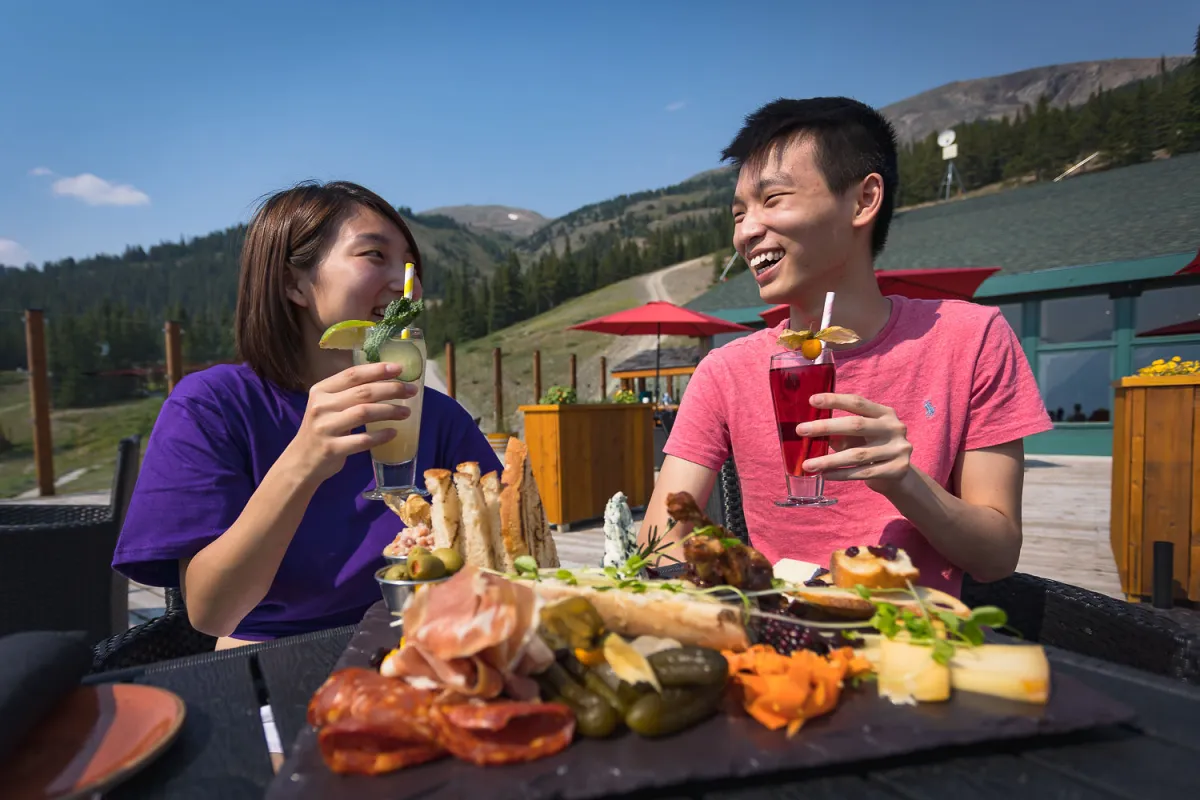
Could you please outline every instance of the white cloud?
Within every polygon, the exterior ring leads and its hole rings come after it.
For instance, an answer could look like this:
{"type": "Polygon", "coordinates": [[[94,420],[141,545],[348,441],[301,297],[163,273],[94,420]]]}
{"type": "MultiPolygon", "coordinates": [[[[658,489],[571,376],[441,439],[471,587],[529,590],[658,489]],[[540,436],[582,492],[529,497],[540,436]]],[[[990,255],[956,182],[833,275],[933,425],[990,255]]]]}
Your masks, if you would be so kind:
{"type": "Polygon", "coordinates": [[[74,197],[90,205],[130,206],[147,204],[151,201],[148,195],[129,184],[114,184],[88,172],[76,176],[60,178],[52,183],[52,190],[56,195],[74,197]]]}
{"type": "Polygon", "coordinates": [[[48,168],[43,166],[33,168],[29,171],[29,175],[34,176],[49,176],[54,174],[53,171],[48,168]]]}
{"type": "Polygon", "coordinates": [[[8,266],[22,266],[30,261],[30,254],[24,247],[14,240],[0,237],[0,264],[8,266]]]}
{"type": "Polygon", "coordinates": [[[674,101],[665,106],[665,112],[674,112],[679,111],[685,108],[687,104],[685,101],[674,101]]]}

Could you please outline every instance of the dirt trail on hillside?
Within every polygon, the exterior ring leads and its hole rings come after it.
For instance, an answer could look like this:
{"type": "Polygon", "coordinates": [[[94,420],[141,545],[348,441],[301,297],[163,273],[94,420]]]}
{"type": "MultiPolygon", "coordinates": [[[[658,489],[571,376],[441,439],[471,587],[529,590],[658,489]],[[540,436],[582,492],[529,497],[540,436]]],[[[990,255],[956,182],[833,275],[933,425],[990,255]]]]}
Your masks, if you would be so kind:
{"type": "MultiPolygon", "coordinates": [[[[667,280],[670,276],[687,271],[707,272],[711,270],[711,257],[705,256],[676,264],[643,276],[638,287],[641,293],[641,302],[664,301],[681,305],[694,299],[696,295],[688,291],[689,296],[672,296],[672,290],[667,284],[667,280]]],[[[606,350],[607,366],[610,372],[618,364],[642,351],[655,349],[656,336],[614,336],[612,345],[606,350]]],[[[596,374],[599,367],[598,356],[594,359],[588,359],[587,374],[596,374]]],[[[610,379],[605,393],[608,397],[615,391],[618,385],[615,380],[610,379]]]]}

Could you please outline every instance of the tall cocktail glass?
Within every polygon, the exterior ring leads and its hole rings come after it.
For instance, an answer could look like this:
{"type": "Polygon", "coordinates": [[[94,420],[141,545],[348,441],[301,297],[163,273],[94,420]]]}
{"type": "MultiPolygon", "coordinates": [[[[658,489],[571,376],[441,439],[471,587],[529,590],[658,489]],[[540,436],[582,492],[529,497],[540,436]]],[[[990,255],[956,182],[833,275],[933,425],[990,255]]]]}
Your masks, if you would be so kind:
{"type": "MultiPolygon", "coordinates": [[[[402,497],[412,494],[427,496],[427,492],[417,484],[417,458],[420,436],[426,363],[426,343],[419,328],[409,327],[379,346],[379,361],[400,364],[401,372],[397,380],[416,385],[417,393],[411,398],[386,402],[409,407],[410,415],[405,419],[367,423],[368,432],[391,427],[397,434],[390,440],[371,449],[376,485],[375,489],[366,491],[363,496],[369,499],[384,499],[384,493],[402,497]]],[[[367,363],[367,356],[360,345],[352,351],[355,365],[367,363]]]]}
{"type": "Polygon", "coordinates": [[[776,501],[776,505],[787,507],[832,505],[837,500],[823,495],[824,480],[822,475],[805,472],[801,467],[806,460],[828,454],[828,437],[801,437],[796,430],[798,425],[832,417],[832,410],[814,408],[809,401],[811,395],[835,391],[835,368],[832,352],[824,346],[816,359],[808,359],[799,351],[789,351],[771,355],[769,374],[771,391],[784,466],[788,498],[776,501]]]}

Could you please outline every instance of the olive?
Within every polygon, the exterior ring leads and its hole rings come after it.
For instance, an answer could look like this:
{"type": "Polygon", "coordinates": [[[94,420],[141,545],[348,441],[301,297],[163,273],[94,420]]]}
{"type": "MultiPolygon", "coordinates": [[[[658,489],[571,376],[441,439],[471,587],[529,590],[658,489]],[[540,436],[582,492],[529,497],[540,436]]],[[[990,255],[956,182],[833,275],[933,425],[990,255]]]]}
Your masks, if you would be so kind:
{"type": "Polygon", "coordinates": [[[410,559],[414,556],[423,555],[429,555],[431,551],[422,546],[417,546],[415,545],[409,549],[407,555],[410,559]]]}
{"type": "Polygon", "coordinates": [[[453,574],[460,570],[464,564],[462,556],[457,550],[450,548],[439,548],[432,551],[432,555],[440,560],[444,565],[447,572],[453,574]]]}
{"type": "Polygon", "coordinates": [[[393,564],[387,568],[383,574],[383,579],[389,581],[406,581],[410,579],[407,567],[403,564],[393,564]]]}
{"type": "Polygon", "coordinates": [[[410,553],[408,564],[409,573],[412,579],[418,581],[433,580],[446,576],[446,566],[442,561],[431,554],[421,554],[415,557],[410,553]]]}

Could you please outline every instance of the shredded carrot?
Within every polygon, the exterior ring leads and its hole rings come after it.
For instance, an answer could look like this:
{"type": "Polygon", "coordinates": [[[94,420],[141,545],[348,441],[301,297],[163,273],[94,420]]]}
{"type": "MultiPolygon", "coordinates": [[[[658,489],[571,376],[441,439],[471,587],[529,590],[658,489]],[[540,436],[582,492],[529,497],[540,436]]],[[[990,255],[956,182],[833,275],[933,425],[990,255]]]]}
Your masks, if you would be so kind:
{"type": "Polygon", "coordinates": [[[729,651],[722,652],[729,664],[731,681],[741,686],[743,693],[743,705],[748,714],[770,730],[786,729],[789,738],[797,732],[806,720],[831,712],[837,706],[844,679],[872,671],[871,663],[848,646],[832,651],[824,657],[807,650],[798,650],[785,657],[768,644],[755,645],[740,653],[729,651]]]}

